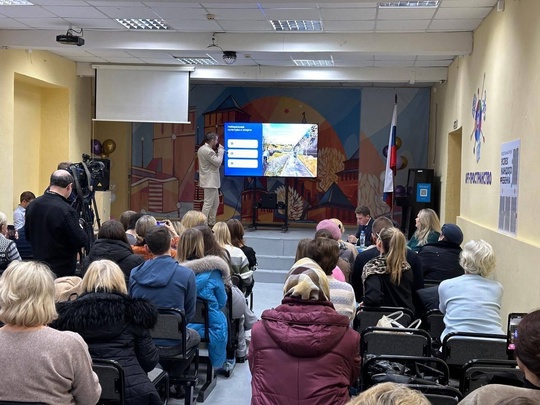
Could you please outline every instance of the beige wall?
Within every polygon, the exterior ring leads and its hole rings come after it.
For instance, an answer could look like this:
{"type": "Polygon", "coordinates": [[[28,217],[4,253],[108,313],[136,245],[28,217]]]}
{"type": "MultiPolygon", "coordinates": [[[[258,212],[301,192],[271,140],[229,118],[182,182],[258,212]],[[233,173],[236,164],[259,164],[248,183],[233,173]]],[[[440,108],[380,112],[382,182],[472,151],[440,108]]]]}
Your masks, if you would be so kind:
{"type": "Polygon", "coordinates": [[[430,145],[430,159],[442,183],[441,208],[441,221],[453,221],[452,214],[459,198],[459,216],[456,222],[463,228],[466,240],[483,238],[492,244],[497,254],[498,266],[493,278],[504,284],[503,317],[509,312],[526,311],[540,307],[537,287],[540,283],[540,272],[536,266],[540,261],[540,247],[538,201],[540,187],[534,179],[537,172],[540,138],[537,134],[540,128],[540,25],[536,20],[540,13],[540,2],[536,0],[506,1],[506,8],[504,12],[493,11],[474,34],[474,49],[472,55],[458,58],[450,67],[447,82],[433,87],[432,94],[430,145]],[[521,139],[517,238],[498,232],[499,185],[501,144],[514,140],[521,139]],[[487,107],[483,129],[485,140],[481,147],[481,160],[477,163],[473,152],[473,142],[470,137],[474,127],[472,112],[473,95],[482,87],[484,75],[487,107]],[[452,189],[455,185],[448,169],[453,163],[448,160],[449,149],[456,148],[456,143],[453,124],[456,119],[462,130],[460,197],[452,189]],[[494,182],[490,185],[471,185],[464,182],[465,173],[473,171],[492,171],[494,182]]]}
{"type": "Polygon", "coordinates": [[[2,191],[0,195],[0,210],[6,213],[10,222],[13,209],[18,203],[19,194],[25,190],[31,190],[37,195],[41,194],[48,184],[49,176],[60,160],[80,161],[82,152],[88,152],[90,148],[91,111],[91,79],[77,77],[75,63],[47,52],[37,51],[30,52],[22,50],[0,50],[0,131],[2,142],[0,150],[0,159],[3,168],[2,191]]]}

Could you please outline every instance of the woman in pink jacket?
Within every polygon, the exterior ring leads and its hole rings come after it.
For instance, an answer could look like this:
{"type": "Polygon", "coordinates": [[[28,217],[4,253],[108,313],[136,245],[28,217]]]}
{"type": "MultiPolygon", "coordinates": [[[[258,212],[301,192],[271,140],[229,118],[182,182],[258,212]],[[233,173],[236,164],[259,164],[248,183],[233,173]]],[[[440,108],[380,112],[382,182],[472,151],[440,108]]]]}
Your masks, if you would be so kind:
{"type": "Polygon", "coordinates": [[[284,289],[284,298],[280,306],[263,312],[261,320],[254,325],[248,356],[249,364],[252,375],[252,405],[344,405],[349,399],[348,387],[356,380],[360,370],[360,335],[349,327],[349,319],[335,311],[332,303],[328,300],[329,292],[328,282],[325,274],[313,260],[305,258],[295,263],[289,273],[284,289]]]}

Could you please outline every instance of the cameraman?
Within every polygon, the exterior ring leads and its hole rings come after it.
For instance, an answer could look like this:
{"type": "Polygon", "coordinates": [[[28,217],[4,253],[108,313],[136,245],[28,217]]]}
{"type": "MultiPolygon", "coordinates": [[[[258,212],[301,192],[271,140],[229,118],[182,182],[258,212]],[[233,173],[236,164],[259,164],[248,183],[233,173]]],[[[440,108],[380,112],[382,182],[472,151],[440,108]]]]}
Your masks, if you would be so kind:
{"type": "Polygon", "coordinates": [[[75,275],[77,252],[88,243],[88,237],[80,225],[77,212],[71,207],[67,199],[71,194],[74,180],[72,175],[65,170],[57,170],[51,175],[49,188],[44,194],[33,201],[28,207],[26,212],[25,237],[31,244],[35,260],[45,261],[58,277],[75,275]]]}

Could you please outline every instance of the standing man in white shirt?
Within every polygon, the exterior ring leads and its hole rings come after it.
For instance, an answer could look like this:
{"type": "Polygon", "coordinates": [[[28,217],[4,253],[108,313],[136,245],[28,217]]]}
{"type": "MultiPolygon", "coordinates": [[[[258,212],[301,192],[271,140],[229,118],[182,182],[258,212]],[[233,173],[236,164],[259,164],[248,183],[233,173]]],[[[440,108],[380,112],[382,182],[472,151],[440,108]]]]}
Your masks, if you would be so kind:
{"type": "Polygon", "coordinates": [[[216,223],[216,216],[219,203],[219,197],[218,190],[220,187],[220,176],[219,169],[222,163],[224,154],[224,147],[219,142],[217,133],[211,132],[205,135],[204,143],[197,152],[199,164],[199,186],[204,189],[204,203],[201,211],[206,215],[209,225],[212,226],[216,223]]]}
{"type": "Polygon", "coordinates": [[[30,191],[24,191],[20,196],[20,204],[16,208],[13,213],[14,226],[17,231],[24,227],[25,221],[25,215],[27,206],[36,198],[34,194],[30,191]]]}

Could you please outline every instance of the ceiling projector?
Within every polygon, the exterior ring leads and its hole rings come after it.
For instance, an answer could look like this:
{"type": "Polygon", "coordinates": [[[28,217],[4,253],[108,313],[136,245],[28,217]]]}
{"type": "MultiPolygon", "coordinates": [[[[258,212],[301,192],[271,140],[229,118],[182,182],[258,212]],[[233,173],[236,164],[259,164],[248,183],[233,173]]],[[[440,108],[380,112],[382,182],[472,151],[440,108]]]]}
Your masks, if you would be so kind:
{"type": "Polygon", "coordinates": [[[75,45],[80,46],[84,45],[85,42],[83,38],[79,36],[69,35],[57,35],[56,37],[56,41],[62,44],[69,45],[75,45]]]}

